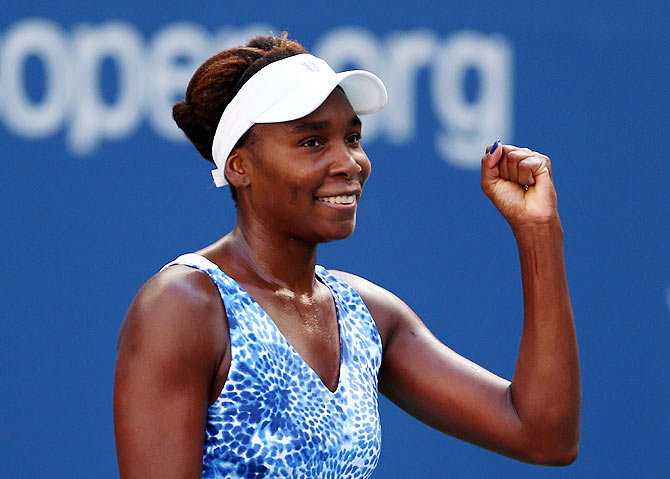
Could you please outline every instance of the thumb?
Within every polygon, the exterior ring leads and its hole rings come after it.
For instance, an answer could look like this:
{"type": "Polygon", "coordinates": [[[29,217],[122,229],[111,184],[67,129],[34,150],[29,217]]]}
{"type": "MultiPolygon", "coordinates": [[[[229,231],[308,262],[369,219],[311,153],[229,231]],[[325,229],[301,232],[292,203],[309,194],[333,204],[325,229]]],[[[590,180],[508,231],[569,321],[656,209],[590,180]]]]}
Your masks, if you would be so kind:
{"type": "Polygon", "coordinates": [[[487,153],[482,159],[482,185],[487,184],[500,177],[499,167],[498,166],[503,154],[503,147],[499,138],[489,147],[487,147],[487,153]]]}

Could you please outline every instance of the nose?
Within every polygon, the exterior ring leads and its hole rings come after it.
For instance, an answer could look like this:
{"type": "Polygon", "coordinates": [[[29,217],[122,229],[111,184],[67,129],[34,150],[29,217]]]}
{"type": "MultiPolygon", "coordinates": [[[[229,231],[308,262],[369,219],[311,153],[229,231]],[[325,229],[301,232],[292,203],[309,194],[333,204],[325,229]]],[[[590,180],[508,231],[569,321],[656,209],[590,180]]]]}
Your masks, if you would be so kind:
{"type": "Polygon", "coordinates": [[[331,167],[331,175],[336,176],[342,176],[348,178],[354,178],[361,175],[365,168],[365,163],[369,161],[366,155],[361,151],[354,151],[346,145],[343,145],[334,152],[331,167]]]}

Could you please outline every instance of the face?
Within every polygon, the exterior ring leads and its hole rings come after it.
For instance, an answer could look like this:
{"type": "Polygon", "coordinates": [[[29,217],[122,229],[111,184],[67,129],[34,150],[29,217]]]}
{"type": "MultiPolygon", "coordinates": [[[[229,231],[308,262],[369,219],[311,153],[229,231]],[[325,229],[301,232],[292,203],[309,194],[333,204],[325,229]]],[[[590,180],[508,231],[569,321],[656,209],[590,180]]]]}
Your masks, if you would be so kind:
{"type": "Polygon", "coordinates": [[[357,207],[363,185],[371,171],[370,161],[360,145],[361,123],[343,92],[338,87],[319,108],[307,116],[291,122],[254,125],[253,141],[239,149],[248,184],[238,189],[241,209],[273,232],[294,239],[317,243],[345,238],[354,231],[357,207]]]}

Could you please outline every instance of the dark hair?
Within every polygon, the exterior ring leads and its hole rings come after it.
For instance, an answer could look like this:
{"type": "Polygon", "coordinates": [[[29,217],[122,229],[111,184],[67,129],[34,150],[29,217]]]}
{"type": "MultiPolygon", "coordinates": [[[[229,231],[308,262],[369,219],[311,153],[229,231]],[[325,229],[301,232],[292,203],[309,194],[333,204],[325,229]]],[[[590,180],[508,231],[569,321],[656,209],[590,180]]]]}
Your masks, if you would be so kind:
{"type": "MultiPolygon", "coordinates": [[[[281,36],[258,36],[249,41],[247,45],[222,51],[205,61],[196,71],[189,82],[184,99],[176,103],[173,108],[173,117],[178,126],[186,135],[203,157],[213,163],[211,150],[215,132],[223,111],[245,82],[262,68],[271,63],[297,54],[308,53],[300,43],[288,39],[286,31],[281,36]]],[[[251,140],[251,129],[237,142],[237,147],[251,140]]],[[[231,194],[236,206],[238,201],[236,189],[230,184],[231,194]]]]}

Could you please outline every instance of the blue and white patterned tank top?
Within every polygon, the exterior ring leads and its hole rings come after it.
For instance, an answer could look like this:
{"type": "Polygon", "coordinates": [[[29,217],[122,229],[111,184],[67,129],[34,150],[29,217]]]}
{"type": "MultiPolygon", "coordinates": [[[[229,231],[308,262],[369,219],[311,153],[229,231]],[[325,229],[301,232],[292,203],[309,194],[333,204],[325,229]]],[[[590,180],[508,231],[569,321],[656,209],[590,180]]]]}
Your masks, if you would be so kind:
{"type": "Polygon", "coordinates": [[[381,341],[374,321],[362,300],[352,287],[320,266],[315,267],[317,278],[330,288],[336,307],[340,337],[340,375],[336,391],[332,393],[284,337],[272,320],[238,283],[224,273],[213,263],[198,254],[185,254],[166,266],[180,264],[192,267],[207,273],[219,289],[228,317],[232,356],[229,374],[221,394],[208,411],[203,459],[203,478],[320,478],[337,479],[370,477],[378,461],[381,442],[381,431],[378,411],[377,378],[381,360],[381,341]]]}

